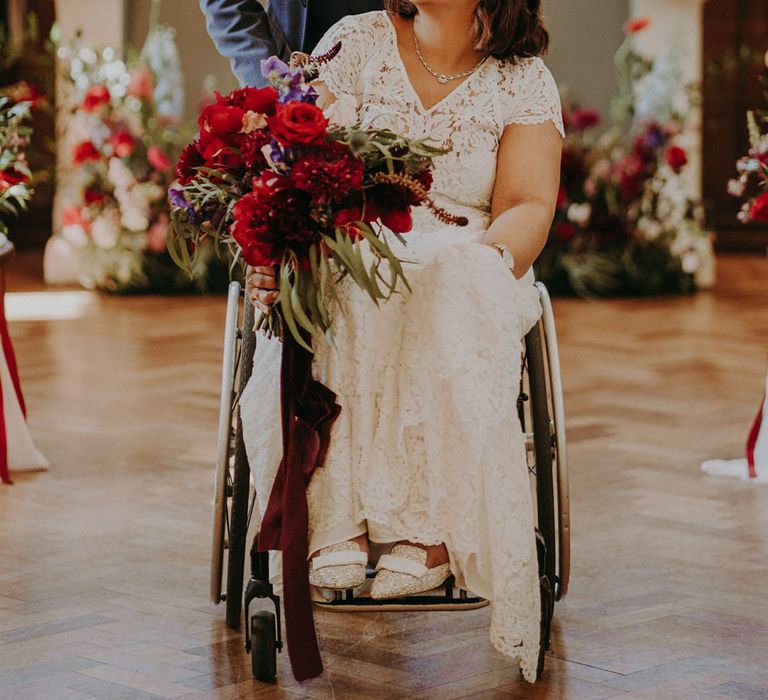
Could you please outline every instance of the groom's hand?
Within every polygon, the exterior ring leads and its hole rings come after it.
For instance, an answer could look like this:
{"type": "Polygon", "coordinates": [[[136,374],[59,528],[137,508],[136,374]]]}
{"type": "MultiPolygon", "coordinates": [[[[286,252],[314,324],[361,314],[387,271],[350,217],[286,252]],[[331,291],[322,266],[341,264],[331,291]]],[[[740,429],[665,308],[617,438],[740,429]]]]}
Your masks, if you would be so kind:
{"type": "Polygon", "coordinates": [[[279,294],[276,279],[275,267],[248,267],[246,273],[246,291],[250,300],[254,306],[264,313],[269,313],[271,305],[277,301],[279,294]]]}

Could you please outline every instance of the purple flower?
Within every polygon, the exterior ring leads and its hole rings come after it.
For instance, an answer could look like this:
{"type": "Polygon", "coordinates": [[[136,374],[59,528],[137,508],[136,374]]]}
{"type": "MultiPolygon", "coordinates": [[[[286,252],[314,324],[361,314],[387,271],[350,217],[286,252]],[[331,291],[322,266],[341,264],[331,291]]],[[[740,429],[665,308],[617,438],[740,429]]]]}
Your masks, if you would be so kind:
{"type": "Polygon", "coordinates": [[[199,212],[195,209],[194,205],[188,202],[184,194],[183,190],[175,188],[170,188],[168,191],[168,197],[170,202],[174,207],[187,210],[190,222],[194,225],[198,225],[201,223],[202,219],[199,212]]]}
{"type": "Polygon", "coordinates": [[[316,100],[316,96],[312,97],[308,95],[314,95],[314,90],[306,83],[303,71],[300,67],[293,69],[275,55],[261,62],[262,73],[272,87],[278,90],[280,95],[279,102],[283,104],[292,101],[299,101],[312,102],[316,100]]]}
{"type": "Polygon", "coordinates": [[[261,61],[261,66],[262,74],[268,81],[277,80],[281,80],[292,71],[290,67],[283,61],[276,56],[272,56],[267,59],[261,61]]]}

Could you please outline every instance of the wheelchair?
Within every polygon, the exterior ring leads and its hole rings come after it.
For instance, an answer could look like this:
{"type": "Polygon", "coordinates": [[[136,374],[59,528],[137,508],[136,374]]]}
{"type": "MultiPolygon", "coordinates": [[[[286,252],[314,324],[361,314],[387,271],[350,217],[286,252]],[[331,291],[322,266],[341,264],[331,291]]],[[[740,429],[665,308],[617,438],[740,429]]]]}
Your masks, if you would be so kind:
{"type": "MultiPolygon", "coordinates": [[[[277,655],[283,648],[280,599],[270,584],[268,554],[256,552],[255,543],[250,552],[250,574],[246,587],[244,577],[255,499],[239,413],[239,398],[250,377],[257,338],[253,332],[255,312],[238,281],[229,285],[226,315],[216,458],[210,597],[215,604],[225,602],[226,622],[232,629],[240,629],[245,611],[245,650],[250,653],[253,676],[262,681],[274,680],[277,670],[277,655]],[[275,608],[250,612],[253,601],[269,598],[275,608]]],[[[538,676],[543,672],[545,653],[548,648],[555,604],[568,592],[570,569],[570,529],[568,473],[564,407],[556,331],[550,297],[544,284],[535,282],[543,310],[541,318],[524,339],[522,372],[518,411],[525,438],[527,459],[535,505],[542,615],[538,676]]],[[[352,591],[336,592],[332,599],[314,604],[338,612],[460,610],[476,609],[488,605],[488,601],[456,588],[452,576],[438,593],[377,602],[353,595],[352,591]]]]}

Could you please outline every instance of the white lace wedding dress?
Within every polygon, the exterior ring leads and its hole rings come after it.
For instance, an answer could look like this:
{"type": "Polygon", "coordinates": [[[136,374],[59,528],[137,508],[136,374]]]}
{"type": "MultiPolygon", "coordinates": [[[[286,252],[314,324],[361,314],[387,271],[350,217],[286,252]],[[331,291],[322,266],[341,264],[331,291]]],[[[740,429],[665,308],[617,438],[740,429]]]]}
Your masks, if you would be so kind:
{"type": "MultiPolygon", "coordinates": [[[[412,289],[376,308],[365,293],[350,285],[344,289],[344,309],[335,320],[336,348],[318,347],[314,365],[316,377],[337,393],[341,410],[325,465],[315,473],[308,491],[312,551],[368,531],[373,542],[407,539],[428,544],[446,543],[458,584],[492,601],[491,640],[497,649],[517,661],[529,682],[535,679],[539,641],[540,602],[530,486],[516,404],[519,391],[521,340],[540,315],[537,293],[530,283],[515,280],[496,251],[480,242],[487,228],[499,140],[506,125],[552,122],[563,133],[557,86],[541,59],[487,60],[478,71],[431,109],[424,109],[407,78],[397,47],[395,29],[385,12],[375,12],[344,19],[328,32],[316,52],[323,52],[342,40],[341,52],[320,75],[335,96],[352,95],[358,100],[362,123],[446,144],[453,150],[436,161],[434,189],[438,202],[453,213],[467,216],[471,223],[466,228],[446,227],[422,208],[417,210],[405,249],[395,245],[412,289]]],[[[246,443],[262,515],[281,456],[279,409],[280,345],[259,337],[252,378],[240,400],[246,443]]]]}

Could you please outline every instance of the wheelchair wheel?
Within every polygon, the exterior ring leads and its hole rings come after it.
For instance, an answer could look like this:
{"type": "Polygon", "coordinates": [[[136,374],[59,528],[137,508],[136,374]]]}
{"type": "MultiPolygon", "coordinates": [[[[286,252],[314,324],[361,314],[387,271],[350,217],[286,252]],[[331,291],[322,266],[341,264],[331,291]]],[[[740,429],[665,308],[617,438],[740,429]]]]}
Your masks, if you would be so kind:
{"type": "Polygon", "coordinates": [[[216,603],[226,600],[226,618],[229,626],[237,630],[241,623],[243,582],[247,534],[252,504],[250,496],[250,471],[244,446],[238,412],[239,397],[249,378],[255,340],[254,334],[242,331],[253,327],[253,308],[247,303],[243,306],[241,315],[242,290],[239,283],[233,282],[229,288],[226,317],[215,479],[213,540],[211,567],[211,599],[216,603]]]}
{"type": "Polygon", "coordinates": [[[557,522],[557,550],[555,599],[560,600],[567,594],[570,577],[570,558],[571,560],[569,481],[565,414],[562,382],[556,329],[550,296],[544,284],[537,281],[536,286],[538,290],[543,311],[540,324],[543,334],[548,392],[556,470],[557,522]]]}
{"type": "Polygon", "coordinates": [[[259,610],[251,618],[251,658],[252,670],[254,677],[261,681],[270,681],[275,678],[277,670],[276,616],[271,611],[259,610]]]}

